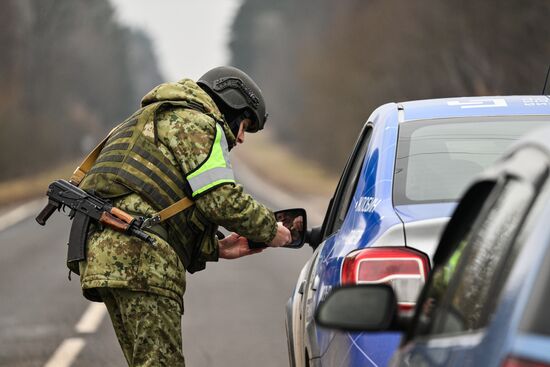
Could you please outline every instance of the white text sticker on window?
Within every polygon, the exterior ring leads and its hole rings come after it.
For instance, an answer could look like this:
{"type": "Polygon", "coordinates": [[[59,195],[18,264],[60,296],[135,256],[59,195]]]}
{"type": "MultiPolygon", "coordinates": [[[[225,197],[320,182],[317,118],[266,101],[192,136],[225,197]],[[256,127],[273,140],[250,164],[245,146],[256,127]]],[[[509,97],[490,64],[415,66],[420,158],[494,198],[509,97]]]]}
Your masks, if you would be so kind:
{"type": "Polygon", "coordinates": [[[527,107],[534,106],[550,106],[550,104],[549,99],[543,96],[541,97],[527,97],[522,99],[524,106],[529,106],[527,107]]]}
{"type": "Polygon", "coordinates": [[[450,106],[458,106],[463,109],[480,108],[508,107],[505,100],[501,98],[496,98],[494,99],[483,99],[469,100],[461,101],[457,100],[446,102],[450,106]]]}

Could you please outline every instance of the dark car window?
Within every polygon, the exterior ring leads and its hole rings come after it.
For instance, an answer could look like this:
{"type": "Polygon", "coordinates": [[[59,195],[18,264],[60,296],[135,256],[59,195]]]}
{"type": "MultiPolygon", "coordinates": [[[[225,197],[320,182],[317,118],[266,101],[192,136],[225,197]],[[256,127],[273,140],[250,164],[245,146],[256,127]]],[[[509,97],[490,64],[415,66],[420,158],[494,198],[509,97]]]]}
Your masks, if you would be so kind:
{"type": "MultiPolygon", "coordinates": [[[[540,243],[541,253],[535,254],[538,256],[543,256],[543,262],[538,274],[533,288],[520,325],[520,329],[526,332],[550,336],[550,318],[548,315],[548,308],[550,304],[550,293],[548,290],[550,286],[550,250],[547,236],[546,240],[543,238],[538,238],[546,243],[540,243]]],[[[535,224],[539,224],[543,218],[547,221],[549,209],[548,205],[550,193],[550,184],[547,184],[543,195],[540,195],[532,215],[532,224],[528,223],[523,230],[528,236],[535,228],[535,224]]]]}
{"type": "Polygon", "coordinates": [[[548,306],[550,303],[550,292],[547,290],[550,285],[550,251],[547,250],[541,270],[532,292],[532,296],[529,300],[529,303],[525,312],[524,318],[521,323],[521,331],[550,336],[550,318],[548,315],[548,306]]]}
{"type": "Polygon", "coordinates": [[[469,242],[469,246],[464,253],[463,265],[457,278],[455,288],[451,290],[449,297],[450,302],[442,308],[440,316],[436,318],[433,333],[440,333],[460,332],[479,329],[487,325],[491,311],[486,308],[489,303],[489,295],[498,298],[501,288],[495,290],[494,286],[501,276],[506,276],[499,271],[503,264],[529,207],[533,193],[532,187],[524,183],[511,181],[505,188],[500,198],[469,242]]]}
{"type": "Polygon", "coordinates": [[[451,201],[456,201],[473,178],[500,157],[510,144],[516,141],[526,133],[536,128],[547,126],[550,122],[550,116],[511,116],[507,117],[477,117],[442,119],[414,121],[401,124],[399,128],[398,149],[396,161],[393,198],[396,205],[401,205],[451,201]]]}
{"type": "Polygon", "coordinates": [[[484,327],[488,322],[494,303],[488,302],[489,297],[498,297],[500,289],[494,289],[495,284],[501,284],[501,270],[517,233],[529,208],[533,194],[532,186],[524,182],[512,180],[503,185],[496,186],[486,198],[483,208],[476,216],[474,210],[470,219],[464,218],[468,223],[460,234],[453,238],[453,249],[445,261],[436,267],[420,303],[420,311],[417,316],[415,329],[412,335],[435,335],[459,333],[484,327]]]}
{"type": "Polygon", "coordinates": [[[366,124],[360,136],[348,161],[334,195],[329,206],[323,227],[323,239],[339,230],[344,220],[352,198],[356,188],[358,179],[369,144],[372,131],[372,125],[366,124]]]}

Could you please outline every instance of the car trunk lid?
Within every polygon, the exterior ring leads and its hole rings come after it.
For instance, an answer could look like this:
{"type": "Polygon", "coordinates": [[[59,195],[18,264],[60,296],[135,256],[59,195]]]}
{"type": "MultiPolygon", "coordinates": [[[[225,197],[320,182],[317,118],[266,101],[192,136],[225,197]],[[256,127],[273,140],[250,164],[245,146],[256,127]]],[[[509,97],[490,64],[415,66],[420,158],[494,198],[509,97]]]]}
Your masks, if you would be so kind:
{"type": "Polygon", "coordinates": [[[406,247],[411,247],[424,253],[432,259],[439,242],[439,239],[456,206],[455,202],[447,203],[420,204],[412,205],[406,205],[396,206],[395,210],[402,221],[404,226],[405,240],[406,247]]]}

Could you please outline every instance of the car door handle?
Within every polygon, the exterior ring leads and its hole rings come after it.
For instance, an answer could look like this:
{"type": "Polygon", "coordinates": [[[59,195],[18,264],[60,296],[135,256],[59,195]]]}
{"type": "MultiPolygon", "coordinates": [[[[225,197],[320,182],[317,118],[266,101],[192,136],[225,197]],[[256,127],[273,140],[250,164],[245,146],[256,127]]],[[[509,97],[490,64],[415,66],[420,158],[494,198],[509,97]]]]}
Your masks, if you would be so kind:
{"type": "Polygon", "coordinates": [[[303,280],[300,285],[298,289],[298,293],[302,295],[304,294],[304,289],[306,285],[306,280],[303,280]]]}
{"type": "Polygon", "coordinates": [[[310,289],[313,291],[316,291],[319,285],[320,279],[319,275],[316,275],[313,281],[310,289]]]}

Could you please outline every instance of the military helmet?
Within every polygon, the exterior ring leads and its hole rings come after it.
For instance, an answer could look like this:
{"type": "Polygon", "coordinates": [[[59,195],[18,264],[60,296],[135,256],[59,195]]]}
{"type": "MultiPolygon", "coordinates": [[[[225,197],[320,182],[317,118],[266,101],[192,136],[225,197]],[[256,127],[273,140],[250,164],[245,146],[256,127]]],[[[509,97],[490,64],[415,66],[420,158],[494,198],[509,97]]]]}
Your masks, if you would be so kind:
{"type": "Polygon", "coordinates": [[[253,79],[244,72],[234,67],[228,66],[222,66],[211,69],[198,79],[197,84],[209,94],[214,100],[225,117],[238,114],[251,119],[252,123],[247,129],[248,132],[256,132],[263,129],[267,116],[265,102],[260,89],[253,79]]]}

